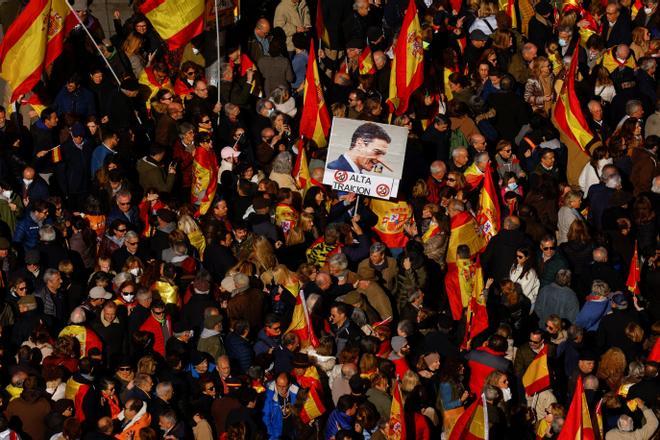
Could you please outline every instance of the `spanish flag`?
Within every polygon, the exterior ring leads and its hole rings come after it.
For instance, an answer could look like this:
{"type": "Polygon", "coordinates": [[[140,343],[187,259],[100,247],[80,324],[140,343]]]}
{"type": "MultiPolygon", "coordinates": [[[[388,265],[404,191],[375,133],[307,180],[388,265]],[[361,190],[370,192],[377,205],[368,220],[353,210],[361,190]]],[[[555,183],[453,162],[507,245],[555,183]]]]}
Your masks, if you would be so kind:
{"type": "Polygon", "coordinates": [[[285,333],[295,333],[299,338],[302,347],[307,347],[310,345],[314,347],[318,346],[319,342],[312,328],[306,305],[304,293],[298,285],[286,285],[287,290],[296,297],[296,302],[293,313],[291,322],[285,333]]]}
{"type": "Polygon", "coordinates": [[[283,203],[277,203],[275,210],[275,222],[276,226],[280,227],[286,235],[291,229],[295,227],[298,221],[299,217],[299,213],[290,205],[283,203]]]}
{"type": "Polygon", "coordinates": [[[406,440],[406,430],[403,400],[400,388],[399,379],[395,380],[392,392],[392,400],[390,412],[388,440],[406,440]]]}
{"type": "Polygon", "coordinates": [[[548,366],[547,345],[545,345],[535,357],[531,364],[527,368],[522,378],[522,382],[527,396],[532,396],[550,387],[550,376],[548,366]]]}
{"type": "Polygon", "coordinates": [[[330,118],[327,107],[324,100],[323,95],[313,41],[311,41],[305,82],[303,102],[304,102],[303,111],[300,122],[300,135],[313,140],[320,149],[327,145],[327,140],[330,129],[330,118]]]}
{"type": "Polygon", "coordinates": [[[632,51],[628,57],[623,63],[615,57],[616,45],[606,51],[601,57],[599,63],[603,65],[607,70],[610,74],[618,68],[629,67],[634,70],[638,67],[637,66],[632,51]]]}
{"type": "Polygon", "coordinates": [[[473,402],[463,414],[459,417],[451,431],[448,440],[484,440],[488,439],[489,430],[488,423],[487,403],[483,394],[473,402]]]}
{"type": "Polygon", "coordinates": [[[198,216],[204,215],[208,210],[215,196],[217,186],[218,172],[218,168],[217,158],[214,152],[201,147],[197,147],[194,152],[193,159],[193,182],[191,190],[191,203],[199,207],[195,215],[198,216]]]}
{"type": "Polygon", "coordinates": [[[463,173],[466,180],[467,186],[469,191],[474,191],[482,182],[484,178],[484,173],[479,169],[475,163],[472,163],[463,173]]]}
{"type": "Polygon", "coordinates": [[[577,184],[580,173],[589,160],[590,155],[587,149],[593,138],[586,120],[583,114],[580,102],[575,91],[575,77],[578,65],[578,49],[577,42],[567,74],[566,78],[552,112],[552,121],[560,133],[560,139],[568,148],[568,160],[567,175],[569,183],[577,184]]]}
{"type": "Polygon", "coordinates": [[[439,234],[440,233],[440,229],[433,219],[430,224],[428,229],[424,232],[421,238],[422,239],[422,243],[426,243],[429,239],[439,234]]]}
{"type": "Polygon", "coordinates": [[[456,249],[459,245],[466,244],[470,249],[471,256],[474,256],[481,252],[487,243],[485,241],[480,233],[480,229],[475,220],[470,213],[464,211],[457,214],[450,221],[451,228],[449,244],[446,259],[447,263],[457,263],[456,249]]]}
{"type": "Polygon", "coordinates": [[[361,75],[374,74],[376,73],[376,70],[372,55],[372,51],[368,45],[362,52],[358,60],[359,72],[361,75]]]}
{"type": "Polygon", "coordinates": [[[61,149],[60,145],[59,145],[55,147],[51,150],[52,157],[51,155],[52,162],[55,164],[58,163],[62,160],[61,149]]]}
{"type": "Polygon", "coordinates": [[[424,65],[424,54],[421,29],[415,0],[410,0],[408,5],[394,50],[394,56],[391,67],[389,94],[388,103],[391,113],[398,115],[404,114],[408,108],[409,99],[413,92],[423,83],[424,65]]]}
{"type": "Polygon", "coordinates": [[[292,173],[297,185],[303,192],[303,197],[308,188],[314,185],[312,181],[309,169],[304,139],[303,141],[302,137],[298,143],[298,152],[292,173]]]}
{"type": "Polygon", "coordinates": [[[316,388],[309,388],[308,392],[307,397],[300,412],[300,416],[301,420],[305,425],[322,415],[326,410],[318,391],[316,388]]]}
{"type": "Polygon", "coordinates": [[[315,24],[318,40],[319,38],[319,48],[321,48],[321,42],[326,48],[330,48],[330,41],[329,34],[324,22],[322,0],[318,0],[316,13],[315,24]]]}
{"type": "Polygon", "coordinates": [[[148,18],[156,31],[167,44],[170,50],[174,50],[185,45],[194,37],[201,33],[204,25],[203,16],[205,8],[205,4],[203,0],[146,0],[139,8],[140,12],[148,18]]]}
{"type": "Polygon", "coordinates": [[[647,360],[651,362],[660,362],[660,337],[657,337],[653,347],[649,355],[647,360]]]}
{"type": "Polygon", "coordinates": [[[644,6],[642,0],[635,0],[631,6],[631,20],[634,20],[639,12],[644,6]]]}
{"type": "Polygon", "coordinates": [[[510,17],[512,24],[512,28],[517,28],[518,24],[516,6],[516,1],[512,0],[499,0],[499,5],[500,11],[504,11],[508,17],[510,17]]]}
{"type": "Polygon", "coordinates": [[[409,204],[404,201],[390,201],[378,199],[370,199],[370,207],[372,211],[378,218],[378,222],[373,228],[374,231],[385,245],[390,248],[401,248],[405,246],[409,239],[404,232],[404,227],[408,221],[413,218],[413,213],[409,204]]]}
{"type": "Polygon", "coordinates": [[[65,0],[33,0],[28,2],[26,7],[8,29],[0,46],[0,74],[9,84],[12,89],[10,102],[15,102],[19,96],[30,92],[41,78],[43,70],[51,64],[62,52],[64,39],[67,34],[77,23],[76,19],[65,0]]]}
{"type": "MultiPolygon", "coordinates": [[[[473,262],[469,259],[459,259],[457,264],[459,272],[458,274],[462,308],[467,306],[466,313],[466,328],[461,349],[470,350],[471,342],[475,337],[488,328],[488,316],[486,306],[485,298],[482,294],[484,289],[482,268],[478,261],[473,262]]],[[[450,297],[450,307],[453,299],[450,297]]]]}
{"type": "Polygon", "coordinates": [[[641,274],[639,262],[638,249],[637,241],[635,241],[634,253],[631,260],[628,277],[626,283],[626,285],[629,291],[636,295],[640,293],[639,283],[641,279],[641,274]]]}
{"type": "Polygon", "coordinates": [[[498,233],[500,229],[500,225],[501,211],[497,192],[493,180],[489,165],[484,175],[484,183],[481,189],[479,200],[479,207],[476,218],[478,224],[480,225],[484,238],[488,241],[498,233]]]}
{"type": "Polygon", "coordinates": [[[595,440],[595,436],[583,387],[582,377],[579,375],[577,380],[575,389],[571,403],[568,412],[566,416],[564,425],[558,436],[558,440],[595,440]]]}
{"type": "Polygon", "coordinates": [[[151,66],[144,69],[140,75],[138,79],[139,84],[143,85],[149,88],[150,92],[149,97],[146,102],[147,109],[151,109],[151,99],[157,94],[159,90],[163,89],[167,89],[174,93],[174,88],[169,78],[166,77],[163,82],[159,82],[154,73],[153,68],[151,66]]]}
{"type": "Polygon", "coordinates": [[[67,336],[72,336],[77,339],[80,345],[80,358],[89,356],[89,351],[93,349],[98,349],[101,353],[103,350],[103,343],[96,333],[82,325],[72,324],[62,329],[58,336],[58,337],[67,336]]]}

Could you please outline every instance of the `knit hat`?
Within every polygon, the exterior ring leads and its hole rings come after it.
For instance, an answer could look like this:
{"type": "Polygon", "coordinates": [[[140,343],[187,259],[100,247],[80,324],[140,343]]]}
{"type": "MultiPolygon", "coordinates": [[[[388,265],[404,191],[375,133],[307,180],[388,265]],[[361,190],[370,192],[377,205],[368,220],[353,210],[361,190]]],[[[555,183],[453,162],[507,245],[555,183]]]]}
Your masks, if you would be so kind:
{"type": "Polygon", "coordinates": [[[394,336],[391,340],[391,342],[392,350],[396,352],[400,352],[403,347],[407,344],[407,340],[405,337],[399,336],[394,336]]]}
{"type": "Polygon", "coordinates": [[[425,354],[424,358],[426,365],[429,366],[433,364],[435,362],[440,360],[440,355],[437,353],[430,353],[426,355],[425,354]]]}

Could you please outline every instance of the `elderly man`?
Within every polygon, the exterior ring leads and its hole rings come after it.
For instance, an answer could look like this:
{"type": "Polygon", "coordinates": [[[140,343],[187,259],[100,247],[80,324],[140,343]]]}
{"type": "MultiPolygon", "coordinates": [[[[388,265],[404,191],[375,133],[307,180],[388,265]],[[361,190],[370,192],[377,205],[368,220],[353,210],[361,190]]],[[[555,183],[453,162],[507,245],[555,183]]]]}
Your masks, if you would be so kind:
{"type": "Polygon", "coordinates": [[[603,109],[599,100],[591,100],[588,104],[588,108],[590,113],[590,117],[588,120],[589,127],[594,135],[598,137],[602,143],[608,139],[612,132],[611,128],[603,118],[603,109]]]}
{"type": "Polygon", "coordinates": [[[387,248],[382,242],[377,242],[371,245],[369,253],[369,258],[364,260],[358,265],[357,274],[360,279],[373,281],[379,284],[387,291],[393,292],[396,286],[398,271],[398,266],[395,259],[386,255],[387,248]]]}
{"type": "Polygon", "coordinates": [[[641,410],[645,420],[645,424],[638,429],[634,430],[634,423],[632,418],[626,414],[620,415],[617,424],[617,428],[612,429],[606,433],[605,440],[640,440],[652,438],[653,434],[658,427],[658,420],[652,409],[646,406],[642,400],[637,398],[634,401],[639,409],[641,410]]]}
{"type": "Polygon", "coordinates": [[[294,429],[291,417],[299,389],[298,385],[292,384],[288,374],[286,373],[280,373],[275,380],[269,383],[266,390],[266,396],[264,401],[263,416],[263,421],[265,425],[270,439],[289,438],[294,429]]]}
{"type": "Polygon", "coordinates": [[[539,318],[539,322],[546,322],[549,316],[554,314],[573,323],[579,311],[579,304],[576,293],[570,288],[571,280],[571,271],[567,269],[560,269],[557,273],[553,282],[541,288],[534,304],[534,311],[539,318]]]}
{"type": "Polygon", "coordinates": [[[446,182],[444,181],[447,171],[447,166],[442,160],[437,160],[432,162],[429,168],[429,172],[430,174],[426,181],[428,191],[427,200],[429,203],[440,204],[440,191],[446,186],[446,182]]]}
{"type": "Polygon", "coordinates": [[[629,13],[621,13],[621,6],[617,3],[609,3],[605,9],[605,13],[601,20],[603,24],[603,29],[601,34],[605,42],[606,47],[612,47],[621,44],[630,44],[632,41],[632,31],[629,13]]]}
{"type": "Polygon", "coordinates": [[[268,56],[271,37],[270,35],[271,27],[270,22],[265,18],[261,18],[256,23],[253,34],[248,41],[248,47],[247,51],[250,58],[256,64],[262,56],[268,56]]]}
{"type": "Polygon", "coordinates": [[[451,153],[451,159],[449,163],[449,171],[453,171],[462,173],[468,168],[469,158],[468,148],[460,146],[453,149],[451,153]]]}
{"type": "Polygon", "coordinates": [[[531,75],[530,63],[537,57],[538,50],[535,44],[531,43],[526,43],[519,53],[514,54],[509,65],[508,71],[518,83],[525,84],[531,75]]]}

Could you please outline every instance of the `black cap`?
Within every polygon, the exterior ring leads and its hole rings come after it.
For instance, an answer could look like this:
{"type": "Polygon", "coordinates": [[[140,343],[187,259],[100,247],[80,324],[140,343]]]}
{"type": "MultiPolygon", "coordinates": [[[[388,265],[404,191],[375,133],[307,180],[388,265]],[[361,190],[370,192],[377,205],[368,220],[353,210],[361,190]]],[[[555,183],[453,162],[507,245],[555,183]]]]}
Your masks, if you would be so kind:
{"type": "Polygon", "coordinates": [[[469,34],[469,38],[472,40],[479,41],[487,41],[489,37],[481,30],[479,29],[475,29],[469,34]]]}

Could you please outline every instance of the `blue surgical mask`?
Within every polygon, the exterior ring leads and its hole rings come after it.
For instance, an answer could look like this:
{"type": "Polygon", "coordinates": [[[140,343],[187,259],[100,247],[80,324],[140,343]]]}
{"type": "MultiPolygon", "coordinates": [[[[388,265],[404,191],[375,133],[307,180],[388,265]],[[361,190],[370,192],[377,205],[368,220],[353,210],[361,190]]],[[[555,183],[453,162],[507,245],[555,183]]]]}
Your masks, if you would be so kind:
{"type": "Polygon", "coordinates": [[[558,43],[561,47],[563,47],[567,46],[568,43],[565,39],[559,38],[558,43]]]}
{"type": "Polygon", "coordinates": [[[514,182],[508,184],[507,187],[510,191],[514,191],[518,188],[518,184],[514,182]]]}

